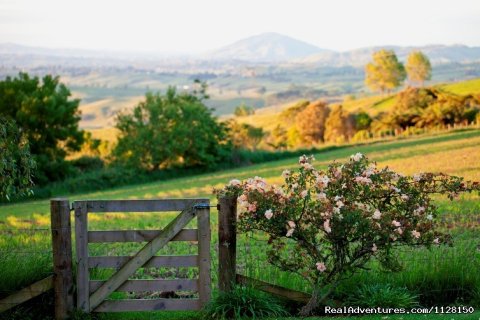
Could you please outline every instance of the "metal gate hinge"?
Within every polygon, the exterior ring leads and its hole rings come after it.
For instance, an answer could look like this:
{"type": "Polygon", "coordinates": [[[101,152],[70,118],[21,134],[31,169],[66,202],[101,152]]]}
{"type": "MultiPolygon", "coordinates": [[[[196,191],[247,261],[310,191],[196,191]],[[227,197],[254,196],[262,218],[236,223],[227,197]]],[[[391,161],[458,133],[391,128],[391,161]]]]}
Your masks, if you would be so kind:
{"type": "Polygon", "coordinates": [[[217,207],[216,206],[212,206],[206,203],[198,203],[193,206],[193,209],[205,209],[213,207],[217,207]]]}

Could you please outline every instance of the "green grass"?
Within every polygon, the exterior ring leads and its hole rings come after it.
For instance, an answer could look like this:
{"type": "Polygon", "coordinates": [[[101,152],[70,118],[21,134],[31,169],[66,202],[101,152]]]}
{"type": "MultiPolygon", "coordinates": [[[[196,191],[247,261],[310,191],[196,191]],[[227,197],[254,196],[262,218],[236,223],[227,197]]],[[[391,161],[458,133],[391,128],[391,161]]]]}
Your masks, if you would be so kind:
{"type": "MultiPolygon", "coordinates": [[[[450,202],[443,197],[438,197],[437,202],[443,220],[442,227],[453,233],[456,244],[453,248],[437,248],[430,251],[423,249],[419,251],[407,250],[401,253],[407,266],[403,272],[392,274],[383,274],[373,262],[371,271],[362,272],[343,285],[347,291],[356,289],[355,283],[385,283],[413,290],[417,288],[431,288],[433,297],[436,290],[458,289],[457,295],[467,296],[474,287],[480,288],[480,275],[475,271],[480,269],[480,255],[476,247],[480,243],[478,218],[480,211],[479,195],[465,195],[457,202],[450,202]]],[[[345,161],[352,153],[362,152],[382,166],[387,165],[398,171],[408,174],[424,171],[444,172],[464,176],[468,179],[480,180],[480,130],[466,130],[364,145],[332,150],[316,154],[315,166],[324,167],[333,160],[345,161]]],[[[7,229],[49,228],[49,200],[43,200],[0,206],[0,252],[10,252],[11,259],[0,260],[0,291],[19,288],[49,272],[50,254],[42,252],[49,246],[49,231],[37,236],[21,232],[8,234],[7,229]],[[39,252],[40,258],[34,255],[18,255],[21,250],[39,252]],[[21,270],[18,259],[26,266],[21,270]]],[[[283,169],[296,167],[297,158],[288,159],[225,171],[96,192],[66,196],[72,200],[95,199],[132,199],[198,197],[207,197],[216,203],[212,195],[212,187],[219,188],[233,178],[245,178],[257,175],[264,177],[272,183],[281,183],[279,176],[283,169]]],[[[238,264],[241,271],[264,280],[299,290],[308,291],[308,286],[300,277],[277,270],[265,262],[265,243],[242,235],[238,242],[238,264]]],[[[89,230],[136,229],[160,229],[174,217],[174,213],[108,213],[89,215],[89,230]]],[[[131,313],[105,315],[106,319],[190,319],[198,316],[194,313],[131,313]]],[[[90,255],[134,254],[141,244],[130,243],[126,244],[90,244],[90,255]]],[[[135,278],[196,276],[198,270],[182,268],[178,269],[164,268],[155,270],[143,269],[136,273],[135,278]]],[[[192,254],[196,252],[196,245],[188,242],[176,242],[169,245],[158,254],[192,254]]],[[[212,271],[217,269],[216,243],[217,215],[213,208],[211,220],[213,233],[212,250],[212,271]]],[[[112,272],[108,270],[97,270],[91,273],[93,278],[104,279],[112,272]]],[[[449,303],[456,297],[445,296],[449,303]]],[[[213,280],[216,284],[216,272],[212,272],[213,280]]],[[[427,319],[423,318],[406,317],[404,319],[427,319]]],[[[380,319],[365,317],[361,319],[380,319]]],[[[195,221],[190,225],[195,228],[195,221]]]]}
{"type": "MultiPolygon", "coordinates": [[[[345,319],[368,320],[480,320],[480,312],[476,312],[473,314],[463,314],[459,315],[453,314],[439,314],[417,315],[412,314],[406,315],[377,315],[355,316],[349,316],[345,317],[341,316],[329,317],[313,317],[303,318],[301,319],[315,320],[336,320],[345,319]]],[[[118,319],[125,320],[135,320],[139,319],[146,320],[154,320],[158,319],[165,320],[198,320],[205,319],[192,312],[164,312],[159,318],[159,313],[127,313],[123,314],[119,317],[118,315],[106,315],[100,318],[102,320],[118,319]]],[[[264,320],[289,320],[300,319],[296,317],[286,317],[282,318],[267,318],[264,320]]]]}
{"type": "Polygon", "coordinates": [[[480,94],[480,79],[478,78],[476,79],[454,83],[441,85],[439,87],[447,91],[457,94],[461,95],[474,94],[480,94]]]}

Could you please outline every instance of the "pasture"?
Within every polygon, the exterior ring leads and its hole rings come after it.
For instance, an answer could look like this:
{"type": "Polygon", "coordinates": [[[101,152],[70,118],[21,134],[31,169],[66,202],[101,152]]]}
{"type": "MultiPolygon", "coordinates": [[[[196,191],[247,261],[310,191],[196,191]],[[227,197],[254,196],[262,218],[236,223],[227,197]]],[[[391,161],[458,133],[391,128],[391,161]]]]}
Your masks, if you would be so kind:
{"type": "MultiPolygon", "coordinates": [[[[343,299],[363,284],[387,284],[397,287],[405,287],[418,293],[420,303],[425,305],[476,304],[476,308],[480,308],[480,250],[480,195],[463,195],[458,201],[451,202],[445,197],[437,197],[437,205],[441,216],[440,227],[453,235],[454,247],[437,247],[430,249],[404,249],[399,253],[404,263],[403,271],[392,274],[383,272],[375,262],[352,278],[343,282],[335,296],[336,299],[343,299]]],[[[469,180],[480,181],[480,130],[464,130],[384,142],[379,142],[318,153],[314,165],[323,169],[332,161],[346,161],[350,155],[359,152],[378,162],[379,166],[387,166],[405,174],[420,172],[443,172],[448,174],[462,176],[469,180]]],[[[0,294],[20,288],[51,273],[49,204],[49,200],[41,200],[0,206],[0,250],[2,257],[0,264],[0,294]]],[[[70,200],[178,198],[199,197],[210,198],[213,204],[218,203],[212,194],[212,188],[220,188],[232,178],[243,179],[255,176],[262,176],[272,183],[281,184],[281,171],[296,168],[297,158],[283,160],[195,176],[82,194],[66,195],[70,200]]],[[[297,290],[308,291],[308,286],[300,277],[282,272],[268,265],[264,258],[266,243],[257,235],[241,235],[238,245],[238,270],[248,275],[297,290]]],[[[108,213],[89,215],[89,230],[136,229],[160,229],[174,216],[169,213],[108,213]]],[[[168,278],[180,278],[194,275],[198,270],[182,268],[162,268],[153,270],[143,269],[135,274],[135,279],[168,278]]],[[[185,319],[197,318],[196,313],[103,314],[102,319],[185,319]]],[[[90,255],[127,255],[138,250],[140,244],[128,244],[90,245],[90,255]]],[[[196,250],[195,243],[170,243],[160,254],[190,254],[196,250]]],[[[212,208],[212,271],[217,269],[217,221],[216,210],[212,208]]],[[[100,280],[109,276],[109,270],[92,271],[92,278],[100,280]]],[[[438,319],[432,316],[405,316],[401,319],[438,319]]],[[[361,319],[400,319],[393,316],[361,317],[361,319]]],[[[468,316],[454,315],[447,319],[473,319],[468,316]]],[[[212,275],[215,286],[217,274],[213,271],[212,275]]]]}

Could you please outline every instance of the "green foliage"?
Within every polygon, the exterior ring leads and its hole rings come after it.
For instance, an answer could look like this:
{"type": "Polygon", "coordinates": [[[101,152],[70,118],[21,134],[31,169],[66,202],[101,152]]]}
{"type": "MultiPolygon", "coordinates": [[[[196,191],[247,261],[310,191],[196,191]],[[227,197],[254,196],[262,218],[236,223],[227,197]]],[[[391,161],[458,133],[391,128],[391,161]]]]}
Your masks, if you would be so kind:
{"type": "Polygon", "coordinates": [[[71,161],[72,166],[80,171],[80,173],[90,172],[93,171],[100,170],[104,168],[104,163],[102,159],[98,157],[84,156],[81,157],[71,161]]]}
{"type": "Polygon", "coordinates": [[[401,62],[400,63],[394,51],[383,49],[372,54],[373,61],[367,64],[365,68],[366,79],[365,80],[366,85],[373,90],[378,90],[383,93],[396,88],[400,86],[406,77],[405,69],[401,62]]]}
{"type": "MultiPolygon", "coordinates": [[[[112,165],[95,170],[94,168],[101,166],[100,159],[87,157],[79,162],[78,164],[76,160],[71,161],[79,171],[62,181],[51,183],[47,185],[33,188],[34,194],[30,198],[37,199],[42,199],[65,194],[73,194],[81,192],[88,192],[120,187],[128,185],[136,185],[156,181],[164,181],[182,177],[186,177],[228,168],[235,168],[248,165],[264,163],[289,158],[293,156],[299,156],[307,152],[315,152],[317,149],[303,149],[292,151],[282,151],[252,150],[240,149],[235,151],[235,157],[219,164],[213,168],[175,168],[153,171],[137,170],[133,168],[112,165]],[[86,169],[82,172],[82,167],[86,169]]],[[[321,149],[325,151],[346,148],[346,146],[331,146],[331,147],[321,149]]],[[[22,200],[22,198],[16,197],[11,200],[16,201],[22,200]]]]}
{"type": "Polygon", "coordinates": [[[262,128],[255,127],[251,125],[244,123],[240,124],[233,120],[232,120],[227,123],[228,129],[229,139],[232,143],[235,149],[245,149],[256,150],[258,146],[265,134],[262,128]]]}
{"type": "Polygon", "coordinates": [[[405,288],[401,288],[393,287],[387,284],[381,284],[365,285],[361,286],[355,291],[349,294],[347,299],[344,305],[351,306],[367,307],[374,308],[378,307],[387,308],[410,308],[418,305],[418,296],[405,288]]]}
{"type": "Polygon", "coordinates": [[[250,287],[236,285],[231,291],[218,293],[207,306],[205,311],[208,318],[213,319],[235,319],[246,318],[281,317],[287,316],[288,313],[278,300],[267,294],[250,287]]]}
{"type": "Polygon", "coordinates": [[[368,113],[361,111],[361,112],[354,114],[355,128],[357,131],[360,130],[368,130],[373,120],[368,113]]]}
{"type": "Polygon", "coordinates": [[[38,164],[34,179],[39,185],[65,178],[68,174],[69,169],[64,159],[68,152],[78,151],[83,143],[83,132],[79,129],[80,113],[78,109],[79,99],[70,99],[71,94],[68,88],[60,82],[59,78],[47,75],[40,81],[38,77],[31,77],[25,73],[20,73],[17,78],[8,77],[0,83],[0,115],[14,119],[18,127],[29,141],[31,153],[38,164]]]}
{"type": "Polygon", "coordinates": [[[236,107],[234,112],[235,116],[240,117],[251,115],[255,113],[255,109],[252,107],[244,105],[246,104],[241,104],[241,105],[236,107]]]}
{"type": "Polygon", "coordinates": [[[270,146],[275,150],[282,150],[286,149],[288,145],[287,142],[288,137],[287,132],[284,128],[279,125],[277,125],[270,133],[268,136],[267,144],[270,146]]]}
{"type": "Polygon", "coordinates": [[[8,120],[0,116],[0,199],[5,199],[9,200],[12,197],[24,196],[30,193],[33,184],[32,179],[35,163],[31,156],[28,142],[25,137],[17,127],[14,121],[8,120]]]}
{"type": "Polygon", "coordinates": [[[406,66],[405,66],[409,81],[414,82],[419,82],[423,85],[424,81],[431,79],[431,75],[432,69],[430,62],[427,56],[420,51],[413,51],[407,58],[406,66]]]}
{"type": "Polygon", "coordinates": [[[449,242],[449,236],[438,232],[436,223],[437,209],[433,202],[432,194],[445,194],[451,199],[455,198],[462,192],[480,191],[480,184],[476,182],[465,182],[459,177],[427,173],[405,176],[396,173],[388,168],[378,169],[375,163],[370,162],[358,152],[346,163],[332,162],[326,171],[317,171],[311,164],[313,157],[302,156],[299,160],[300,168],[295,172],[286,169],[282,175],[286,181],[279,187],[270,185],[260,177],[251,178],[243,182],[234,178],[224,189],[217,192],[218,196],[238,196],[239,212],[237,225],[240,231],[246,232],[255,231],[265,233],[269,240],[268,261],[282,270],[300,275],[312,284],[312,298],[303,311],[307,314],[328,295],[329,291],[320,299],[319,291],[327,286],[332,290],[338,282],[360,271],[374,257],[385,270],[398,271],[402,268],[396,247],[401,246],[420,247],[449,242]]]}
{"type": "Polygon", "coordinates": [[[415,126],[419,128],[452,125],[456,123],[471,123],[475,121],[476,114],[480,112],[480,99],[471,95],[463,96],[445,92],[434,88],[414,88],[410,87],[401,92],[397,95],[396,102],[392,109],[379,119],[380,124],[375,125],[376,128],[385,129],[404,129],[415,126]]]}
{"type": "Polygon", "coordinates": [[[117,144],[113,152],[115,159],[119,162],[134,168],[146,170],[155,170],[174,167],[213,167],[217,163],[228,157],[230,146],[226,139],[226,129],[212,114],[212,110],[205,106],[203,102],[205,98],[205,88],[200,89],[200,94],[179,93],[171,86],[165,94],[155,94],[147,93],[145,100],[141,102],[134,108],[132,113],[122,113],[117,116],[115,126],[120,132],[117,144]]]}

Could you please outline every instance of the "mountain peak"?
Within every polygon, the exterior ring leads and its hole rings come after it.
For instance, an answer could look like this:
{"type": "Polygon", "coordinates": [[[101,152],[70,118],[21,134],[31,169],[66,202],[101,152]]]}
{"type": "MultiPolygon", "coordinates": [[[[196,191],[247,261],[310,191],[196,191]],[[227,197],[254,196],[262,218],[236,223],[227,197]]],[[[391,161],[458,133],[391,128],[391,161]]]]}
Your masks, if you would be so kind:
{"type": "Polygon", "coordinates": [[[208,54],[208,58],[220,60],[233,60],[256,61],[283,61],[305,57],[314,54],[327,51],[308,43],[288,36],[273,32],[269,32],[256,35],[243,39],[212,52],[208,54]]]}

